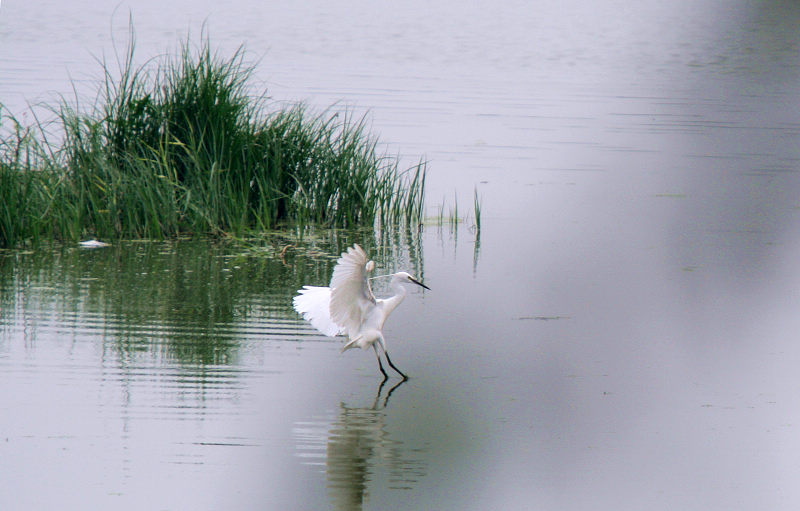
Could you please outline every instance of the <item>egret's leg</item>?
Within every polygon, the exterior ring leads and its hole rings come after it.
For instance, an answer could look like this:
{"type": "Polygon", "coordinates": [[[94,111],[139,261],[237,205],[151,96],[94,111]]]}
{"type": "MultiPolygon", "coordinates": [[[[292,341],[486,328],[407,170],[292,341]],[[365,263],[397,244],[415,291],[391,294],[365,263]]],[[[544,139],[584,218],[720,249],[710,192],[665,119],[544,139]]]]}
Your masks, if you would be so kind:
{"type": "Polygon", "coordinates": [[[388,353],[384,348],[384,353],[386,357],[387,361],[391,367],[393,369],[402,376],[404,381],[409,379],[408,378],[408,377],[395,366],[391,361],[389,357],[388,353]]]}
{"type": "Polygon", "coordinates": [[[382,365],[379,352],[378,351],[377,347],[373,342],[373,348],[375,352],[376,356],[379,366],[379,368],[384,377],[384,382],[389,378],[382,365]]]}

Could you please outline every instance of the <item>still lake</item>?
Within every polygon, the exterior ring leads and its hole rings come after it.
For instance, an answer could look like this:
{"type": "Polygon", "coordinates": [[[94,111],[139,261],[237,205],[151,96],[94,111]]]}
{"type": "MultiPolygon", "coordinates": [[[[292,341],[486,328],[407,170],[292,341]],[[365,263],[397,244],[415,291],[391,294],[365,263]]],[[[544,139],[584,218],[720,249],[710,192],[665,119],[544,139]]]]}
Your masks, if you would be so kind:
{"type": "Polygon", "coordinates": [[[75,90],[85,104],[101,71],[95,59],[125,45],[130,13],[142,62],[205,30],[224,54],[244,43],[258,63],[255,77],[277,102],[302,100],[314,107],[369,112],[370,123],[389,151],[429,159],[428,202],[432,216],[443,201],[469,211],[475,188],[483,199],[481,234],[468,219],[456,229],[427,225],[418,233],[321,233],[298,242],[274,236],[251,248],[184,239],[164,242],[117,241],[98,251],[58,245],[0,252],[0,509],[84,509],[248,510],[253,509],[467,509],[625,510],[798,509],[800,497],[800,174],[800,4],[787,0],[640,2],[502,1],[487,5],[446,2],[258,2],[234,1],[54,2],[5,0],[0,8],[0,104],[22,120],[32,121],[25,108],[75,90]],[[424,279],[433,291],[413,290],[385,327],[392,360],[412,378],[381,385],[373,353],[340,351],[342,341],[319,336],[291,310],[291,297],[302,284],[326,285],[336,256],[354,240],[366,246],[384,272],[406,269],[424,279]]]}

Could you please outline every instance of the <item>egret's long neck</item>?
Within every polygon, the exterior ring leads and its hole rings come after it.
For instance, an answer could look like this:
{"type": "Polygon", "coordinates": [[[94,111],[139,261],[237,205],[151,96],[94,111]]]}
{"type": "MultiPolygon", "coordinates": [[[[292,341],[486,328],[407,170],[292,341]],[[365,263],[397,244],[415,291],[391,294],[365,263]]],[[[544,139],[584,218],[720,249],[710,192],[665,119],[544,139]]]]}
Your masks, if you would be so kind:
{"type": "Polygon", "coordinates": [[[393,278],[390,285],[392,289],[396,294],[384,300],[384,306],[386,311],[386,315],[390,314],[404,299],[406,295],[407,291],[405,287],[401,285],[398,278],[393,278]]]}

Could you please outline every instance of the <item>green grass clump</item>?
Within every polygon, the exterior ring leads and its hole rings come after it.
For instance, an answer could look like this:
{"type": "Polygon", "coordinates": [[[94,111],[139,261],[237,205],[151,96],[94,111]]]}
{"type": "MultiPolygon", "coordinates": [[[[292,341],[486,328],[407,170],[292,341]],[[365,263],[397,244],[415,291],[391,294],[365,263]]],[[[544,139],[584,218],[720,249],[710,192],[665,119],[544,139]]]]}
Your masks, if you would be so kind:
{"type": "Polygon", "coordinates": [[[54,188],[53,175],[47,172],[28,171],[33,161],[38,161],[36,155],[39,151],[29,129],[24,129],[18,122],[13,122],[13,133],[0,140],[0,247],[13,245],[27,239],[36,240],[46,227],[41,218],[41,209],[50,203],[49,191],[54,188]]]}
{"type": "Polygon", "coordinates": [[[197,49],[185,43],[177,57],[151,61],[145,67],[135,67],[133,40],[119,63],[118,74],[103,60],[104,76],[95,105],[87,111],[64,100],[56,110],[56,137],[46,135],[43,126],[38,126],[39,140],[60,139],[56,147],[41,142],[14,121],[15,133],[4,136],[0,146],[0,246],[45,235],[72,240],[88,236],[108,238],[134,237],[161,238],[184,233],[240,235],[286,223],[345,227],[381,224],[420,224],[423,212],[425,163],[402,170],[398,158],[380,153],[377,140],[366,132],[365,119],[334,112],[312,113],[301,104],[274,110],[267,97],[250,95],[252,70],[241,49],[227,60],[212,52],[207,39],[197,49]]]}

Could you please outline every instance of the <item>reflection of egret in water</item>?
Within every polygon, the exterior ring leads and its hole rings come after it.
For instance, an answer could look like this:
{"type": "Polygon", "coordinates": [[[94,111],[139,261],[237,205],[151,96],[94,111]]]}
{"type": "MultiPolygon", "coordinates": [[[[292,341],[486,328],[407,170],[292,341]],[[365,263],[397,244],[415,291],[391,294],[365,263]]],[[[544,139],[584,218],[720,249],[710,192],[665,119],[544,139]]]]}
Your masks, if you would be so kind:
{"type": "Polygon", "coordinates": [[[310,464],[324,465],[331,499],[335,510],[361,510],[369,495],[368,484],[376,480],[383,471],[387,472],[389,488],[397,490],[411,489],[418,480],[425,475],[425,461],[420,457],[414,458],[413,453],[419,453],[421,449],[411,449],[400,441],[392,440],[387,430],[387,424],[390,419],[387,408],[390,396],[404,381],[390,388],[383,397],[385,382],[380,385],[372,406],[364,408],[351,407],[341,404],[338,416],[335,420],[305,422],[295,428],[299,455],[310,464]]]}

